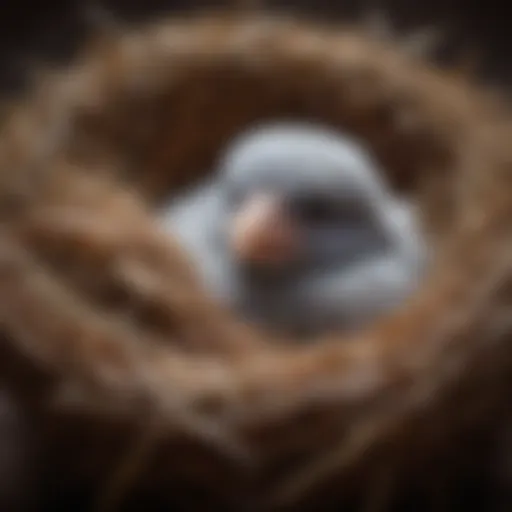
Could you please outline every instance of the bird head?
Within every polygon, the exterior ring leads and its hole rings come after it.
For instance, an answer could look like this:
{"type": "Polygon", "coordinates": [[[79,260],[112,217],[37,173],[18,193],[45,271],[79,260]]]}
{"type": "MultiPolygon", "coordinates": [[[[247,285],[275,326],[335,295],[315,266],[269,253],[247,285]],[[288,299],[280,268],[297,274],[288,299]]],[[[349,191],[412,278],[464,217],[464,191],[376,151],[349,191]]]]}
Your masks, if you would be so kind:
{"type": "Polygon", "coordinates": [[[225,237],[230,252],[237,264],[251,275],[265,276],[279,280],[296,275],[298,270],[304,275],[334,267],[344,268],[369,256],[391,243],[386,207],[390,204],[389,193],[368,153],[351,139],[328,129],[313,127],[306,124],[289,124],[281,123],[254,129],[241,135],[230,147],[221,161],[220,169],[224,195],[224,210],[227,216],[225,237]]]}

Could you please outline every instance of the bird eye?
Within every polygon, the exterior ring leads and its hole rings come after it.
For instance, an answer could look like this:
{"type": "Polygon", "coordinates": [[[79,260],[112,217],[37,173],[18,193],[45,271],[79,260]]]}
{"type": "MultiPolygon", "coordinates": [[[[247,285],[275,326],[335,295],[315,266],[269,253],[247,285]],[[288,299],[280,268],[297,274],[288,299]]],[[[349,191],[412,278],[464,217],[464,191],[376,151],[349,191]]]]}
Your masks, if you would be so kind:
{"type": "Polygon", "coordinates": [[[357,201],[353,201],[346,198],[338,200],[329,197],[321,196],[307,196],[295,201],[293,208],[296,216],[307,223],[322,225],[327,224],[335,225],[340,223],[347,224],[357,224],[363,222],[367,219],[368,213],[363,206],[357,201]]]}
{"type": "Polygon", "coordinates": [[[301,218],[310,222],[318,223],[327,222],[333,219],[336,214],[336,209],[329,201],[324,198],[316,197],[310,197],[306,198],[302,198],[296,206],[297,213],[301,218]]]}

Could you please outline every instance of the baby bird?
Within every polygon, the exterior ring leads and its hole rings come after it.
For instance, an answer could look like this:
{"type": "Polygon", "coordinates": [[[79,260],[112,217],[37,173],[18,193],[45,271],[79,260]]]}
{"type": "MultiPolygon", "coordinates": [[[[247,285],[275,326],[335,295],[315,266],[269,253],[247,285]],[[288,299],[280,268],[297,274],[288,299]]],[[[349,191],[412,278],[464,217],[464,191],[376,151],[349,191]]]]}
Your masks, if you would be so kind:
{"type": "Polygon", "coordinates": [[[285,335],[312,336],[328,331],[356,329],[389,312],[401,303],[415,290],[425,264],[425,246],[411,206],[393,194],[367,151],[353,140],[333,130],[313,125],[281,122],[254,128],[236,138],[220,160],[218,169],[210,181],[187,193],[167,207],[162,216],[166,226],[189,253],[209,293],[247,320],[285,335]]]}

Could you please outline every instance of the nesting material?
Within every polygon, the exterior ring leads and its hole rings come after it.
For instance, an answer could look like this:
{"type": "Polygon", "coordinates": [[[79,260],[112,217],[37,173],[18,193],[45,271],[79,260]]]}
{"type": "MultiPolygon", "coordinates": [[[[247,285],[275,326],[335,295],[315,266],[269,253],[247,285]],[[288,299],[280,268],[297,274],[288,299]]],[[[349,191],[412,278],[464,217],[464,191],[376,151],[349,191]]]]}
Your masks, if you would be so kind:
{"type": "Polygon", "coordinates": [[[503,432],[511,382],[510,323],[511,230],[510,127],[499,108],[461,77],[443,73],[402,54],[398,48],[350,28],[326,29],[262,16],[257,18],[210,17],[170,21],[96,42],[68,71],[55,73],[9,111],[0,140],[0,198],[2,221],[0,261],[0,316],[3,331],[1,367],[7,387],[40,426],[43,488],[54,497],[78,495],[105,510],[140,502],[185,510],[283,510],[324,510],[352,505],[385,510],[401,504],[451,508],[461,489],[498,494],[504,475],[497,470],[496,432],[503,432]],[[246,326],[207,297],[186,254],[157,222],[156,213],[171,192],[202,178],[228,140],[249,125],[272,118],[310,119],[345,130],[369,144],[395,188],[421,204],[423,226],[436,253],[425,282],[404,308],[356,336],[355,343],[344,343],[346,335],[333,335],[307,346],[285,345],[246,326]]]}

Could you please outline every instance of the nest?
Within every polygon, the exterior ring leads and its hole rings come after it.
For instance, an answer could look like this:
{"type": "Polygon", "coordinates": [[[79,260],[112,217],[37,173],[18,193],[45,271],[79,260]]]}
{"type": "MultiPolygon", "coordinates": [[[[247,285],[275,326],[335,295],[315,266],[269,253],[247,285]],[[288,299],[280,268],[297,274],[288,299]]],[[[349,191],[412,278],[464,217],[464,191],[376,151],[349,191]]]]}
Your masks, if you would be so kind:
{"type": "Polygon", "coordinates": [[[4,384],[38,427],[39,459],[46,469],[36,476],[45,495],[79,498],[101,510],[127,509],[134,504],[180,510],[326,510],[344,505],[359,510],[389,510],[415,503],[414,510],[451,509],[468,481],[496,496],[505,474],[501,468],[512,362],[510,349],[511,221],[510,128],[500,106],[455,73],[442,72],[405,54],[391,42],[378,41],[349,27],[332,29],[263,16],[253,17],[209,16],[171,21],[97,40],[67,71],[48,74],[24,100],[7,108],[0,145],[1,244],[0,267],[1,366],[4,384]],[[184,185],[204,176],[229,138],[254,121],[280,117],[314,120],[345,129],[369,142],[394,185],[421,203],[425,229],[435,250],[435,259],[419,292],[397,312],[357,334],[350,344],[342,333],[305,345],[284,345],[253,330],[207,298],[185,254],[155,220],[156,207],[184,185]]]}

